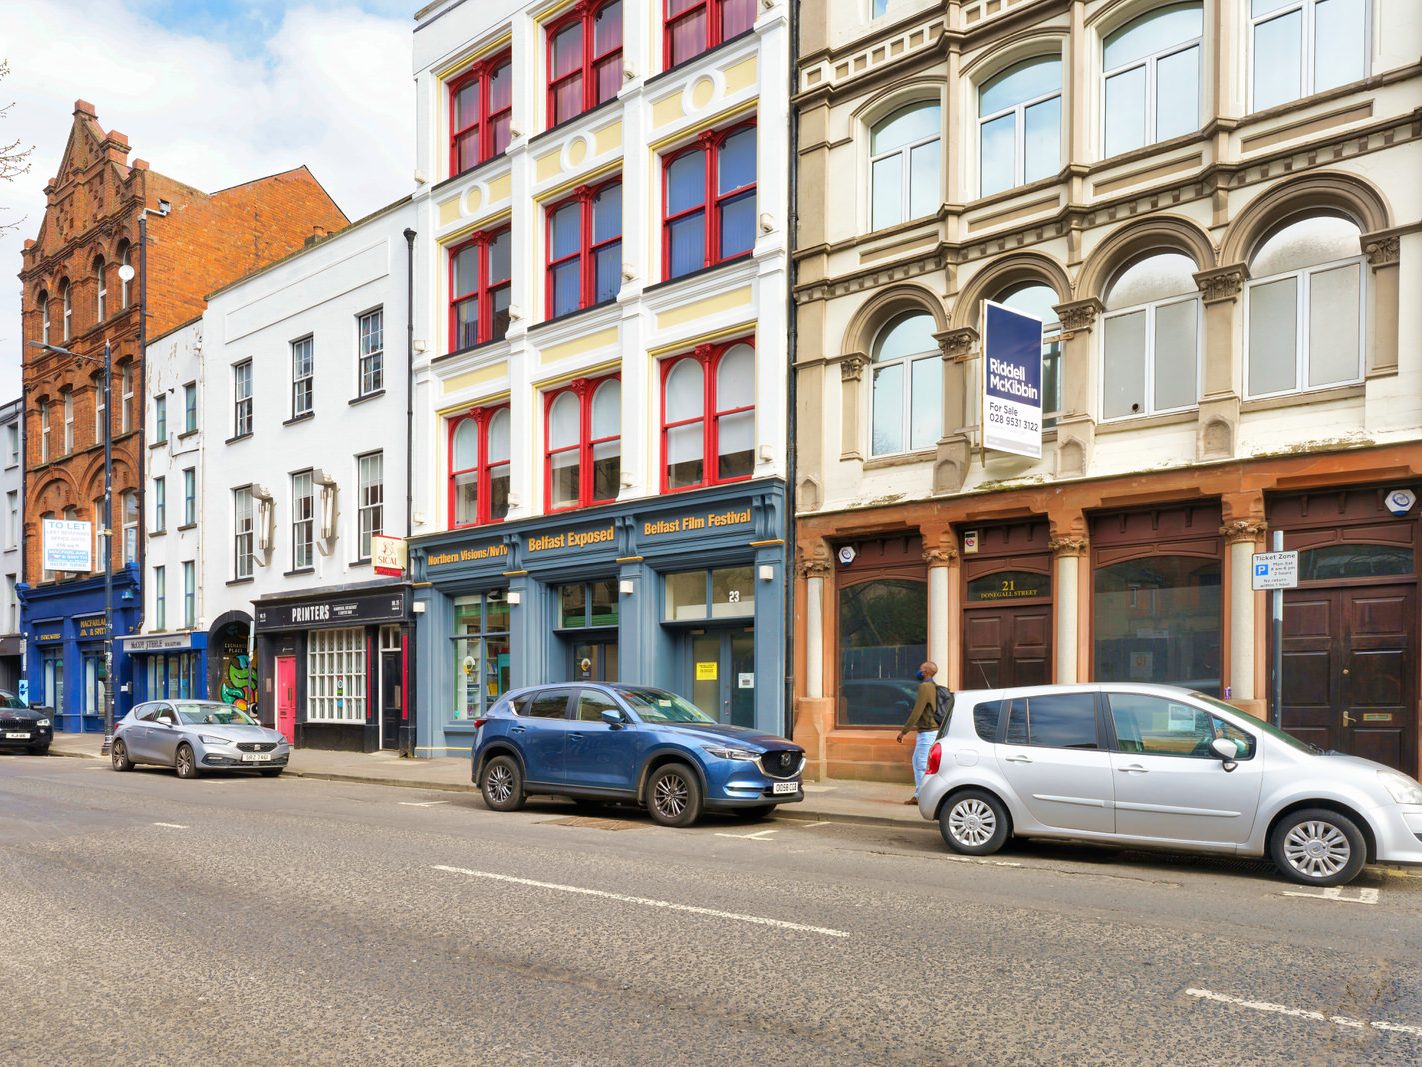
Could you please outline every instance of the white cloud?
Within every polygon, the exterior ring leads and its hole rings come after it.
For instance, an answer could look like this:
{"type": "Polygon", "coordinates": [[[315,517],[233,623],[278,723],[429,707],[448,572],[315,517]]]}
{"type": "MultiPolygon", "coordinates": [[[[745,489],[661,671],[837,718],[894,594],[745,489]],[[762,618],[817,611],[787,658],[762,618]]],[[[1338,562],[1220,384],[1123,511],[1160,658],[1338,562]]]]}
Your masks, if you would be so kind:
{"type": "MultiPolygon", "coordinates": [[[[76,98],[94,103],[101,126],[127,134],[133,152],[163,174],[210,192],[305,163],[353,220],[408,192],[412,186],[414,109],[410,20],[380,17],[323,0],[289,8],[262,53],[168,29],[139,13],[145,0],[27,0],[7,10],[3,58],[9,58],[12,75],[0,85],[0,102],[15,100],[10,116],[0,127],[0,141],[18,138],[35,145],[30,173],[0,190],[0,221],[26,215],[18,229],[0,234],[0,264],[11,279],[20,270],[23,241],[37,232],[44,208],[43,185],[58,170],[76,98]]],[[[19,395],[20,328],[17,283],[0,303],[0,402],[19,395]]]]}

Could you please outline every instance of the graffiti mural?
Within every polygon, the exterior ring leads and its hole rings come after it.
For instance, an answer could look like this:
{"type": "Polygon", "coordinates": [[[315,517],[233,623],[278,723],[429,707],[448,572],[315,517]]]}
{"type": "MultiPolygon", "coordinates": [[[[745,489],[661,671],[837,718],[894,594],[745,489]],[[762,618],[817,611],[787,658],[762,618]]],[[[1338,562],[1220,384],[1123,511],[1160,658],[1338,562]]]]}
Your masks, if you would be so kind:
{"type": "Polygon", "coordinates": [[[253,715],[257,716],[257,673],[256,666],[248,652],[248,635],[246,625],[233,623],[226,627],[222,635],[220,654],[219,699],[253,715]]]}

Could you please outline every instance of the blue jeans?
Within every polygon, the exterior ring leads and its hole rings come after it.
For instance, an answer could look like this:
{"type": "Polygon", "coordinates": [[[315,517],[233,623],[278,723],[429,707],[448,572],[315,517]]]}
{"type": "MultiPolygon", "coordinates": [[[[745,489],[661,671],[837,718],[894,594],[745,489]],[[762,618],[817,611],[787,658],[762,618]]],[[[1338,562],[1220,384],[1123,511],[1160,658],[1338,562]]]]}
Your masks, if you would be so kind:
{"type": "Polygon", "coordinates": [[[936,731],[917,731],[912,758],[912,764],[915,782],[915,796],[926,776],[926,770],[929,753],[936,739],[936,731]]]}

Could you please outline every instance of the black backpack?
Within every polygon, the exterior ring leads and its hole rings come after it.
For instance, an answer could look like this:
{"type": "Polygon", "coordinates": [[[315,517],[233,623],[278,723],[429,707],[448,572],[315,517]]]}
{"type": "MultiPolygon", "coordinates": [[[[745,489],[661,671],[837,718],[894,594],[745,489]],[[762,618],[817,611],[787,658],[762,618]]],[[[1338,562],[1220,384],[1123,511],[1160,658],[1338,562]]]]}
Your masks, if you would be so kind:
{"type": "Polygon", "coordinates": [[[944,686],[936,685],[936,705],[934,711],[935,724],[941,728],[947,721],[954,707],[955,695],[951,690],[944,686]]]}

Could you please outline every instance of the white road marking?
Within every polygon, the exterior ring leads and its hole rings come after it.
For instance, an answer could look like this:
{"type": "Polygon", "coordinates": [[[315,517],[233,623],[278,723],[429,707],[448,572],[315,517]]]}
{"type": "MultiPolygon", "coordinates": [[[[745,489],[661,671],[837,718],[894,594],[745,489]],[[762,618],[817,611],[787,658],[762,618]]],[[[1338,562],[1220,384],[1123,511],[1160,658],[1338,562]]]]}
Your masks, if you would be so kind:
{"type": "Polygon", "coordinates": [[[941,858],[949,861],[982,865],[990,865],[1002,867],[1021,868],[1024,864],[1012,861],[1005,861],[958,855],[943,855],[941,858]]]}
{"type": "Polygon", "coordinates": [[[449,801],[443,800],[438,801],[424,802],[398,802],[400,806],[411,806],[424,808],[449,803],[449,801]]]}
{"type": "Polygon", "coordinates": [[[1344,887],[1334,887],[1320,888],[1318,892],[1285,890],[1282,894],[1286,896],[1307,898],[1368,905],[1375,905],[1379,903],[1379,889],[1363,887],[1358,888],[1356,897],[1344,896],[1344,887]]]}
{"type": "Polygon", "coordinates": [[[435,870],[561,892],[597,897],[633,904],[728,919],[791,930],[844,938],[850,936],[849,932],[752,915],[736,913],[690,905],[599,890],[545,882],[488,872],[479,871],[443,865],[433,865],[435,870]]]}
{"type": "Polygon", "coordinates": [[[153,825],[161,827],[177,829],[186,829],[191,828],[187,825],[164,822],[154,822],[153,825]]]}
{"type": "Polygon", "coordinates": [[[1275,1014],[1317,1022],[1328,1022],[1351,1029],[1365,1029],[1369,1027],[1376,1030],[1422,1037],[1422,1027],[1379,1020],[1369,1022],[1336,1015],[1327,1015],[1323,1012],[1260,1001],[1255,1001],[1197,988],[1190,988],[1185,991],[1188,996],[1265,1013],[1275,1014]]]}
{"type": "Polygon", "coordinates": [[[744,834],[740,834],[717,832],[716,836],[731,838],[763,841],[768,840],[767,835],[775,833],[776,829],[768,829],[744,834]]]}

